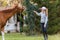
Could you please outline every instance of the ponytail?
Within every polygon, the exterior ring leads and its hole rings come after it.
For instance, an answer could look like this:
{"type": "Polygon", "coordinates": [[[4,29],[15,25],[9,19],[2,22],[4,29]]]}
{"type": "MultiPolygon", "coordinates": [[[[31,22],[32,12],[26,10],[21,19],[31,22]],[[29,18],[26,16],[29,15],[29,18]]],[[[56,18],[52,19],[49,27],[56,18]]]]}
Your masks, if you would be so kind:
{"type": "Polygon", "coordinates": [[[48,16],[48,9],[46,7],[46,16],[48,16]]]}

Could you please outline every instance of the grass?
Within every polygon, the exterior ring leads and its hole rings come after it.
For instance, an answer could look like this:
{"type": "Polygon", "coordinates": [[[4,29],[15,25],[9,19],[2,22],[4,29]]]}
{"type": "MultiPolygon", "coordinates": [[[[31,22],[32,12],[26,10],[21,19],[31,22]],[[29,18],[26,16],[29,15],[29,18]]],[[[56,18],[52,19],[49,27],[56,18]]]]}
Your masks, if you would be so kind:
{"type": "MultiPolygon", "coordinates": [[[[8,34],[5,34],[5,40],[43,40],[43,36],[42,35],[36,36],[30,36],[22,35],[19,33],[12,33],[8,34]]],[[[55,34],[57,35],[49,35],[49,36],[48,40],[60,40],[60,34],[55,34]]],[[[2,40],[1,36],[0,35],[0,40],[2,40]]]]}

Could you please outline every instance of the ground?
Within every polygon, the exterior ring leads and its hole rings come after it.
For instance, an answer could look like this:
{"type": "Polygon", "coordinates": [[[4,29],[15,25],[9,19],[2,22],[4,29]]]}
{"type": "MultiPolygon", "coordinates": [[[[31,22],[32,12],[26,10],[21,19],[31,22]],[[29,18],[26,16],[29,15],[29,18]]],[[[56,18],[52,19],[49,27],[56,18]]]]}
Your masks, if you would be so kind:
{"type": "MultiPolygon", "coordinates": [[[[5,40],[43,40],[43,36],[42,35],[36,36],[30,36],[22,35],[19,33],[12,33],[8,34],[5,34],[5,40]]],[[[55,34],[57,35],[49,35],[49,40],[60,40],[60,34],[55,34]]],[[[0,35],[0,40],[2,40],[1,36],[0,35]]]]}

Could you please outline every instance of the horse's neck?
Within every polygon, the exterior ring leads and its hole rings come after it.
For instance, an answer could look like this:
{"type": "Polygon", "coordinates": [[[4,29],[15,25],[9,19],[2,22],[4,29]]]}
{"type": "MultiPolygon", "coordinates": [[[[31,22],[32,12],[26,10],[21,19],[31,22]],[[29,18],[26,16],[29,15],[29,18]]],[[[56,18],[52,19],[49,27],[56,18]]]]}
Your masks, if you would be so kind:
{"type": "Polygon", "coordinates": [[[15,8],[9,11],[7,9],[7,13],[5,12],[0,13],[4,15],[5,16],[3,16],[5,20],[6,21],[11,17],[17,12],[17,8],[15,8]]]}
{"type": "Polygon", "coordinates": [[[11,10],[9,13],[5,13],[6,20],[7,20],[14,15],[17,11],[17,9],[12,10],[14,11],[11,10]]]}

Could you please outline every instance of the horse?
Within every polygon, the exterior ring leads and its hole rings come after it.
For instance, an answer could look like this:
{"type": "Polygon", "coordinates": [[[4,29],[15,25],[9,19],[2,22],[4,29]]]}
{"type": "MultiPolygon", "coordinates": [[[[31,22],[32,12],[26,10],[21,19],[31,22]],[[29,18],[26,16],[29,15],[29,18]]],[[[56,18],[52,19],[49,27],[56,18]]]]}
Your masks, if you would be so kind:
{"type": "Polygon", "coordinates": [[[0,9],[0,29],[2,36],[2,40],[5,40],[4,35],[4,26],[6,25],[7,19],[8,21],[10,17],[11,17],[18,12],[23,12],[24,8],[22,5],[22,7],[15,4],[11,7],[1,8],[0,9]]]}

